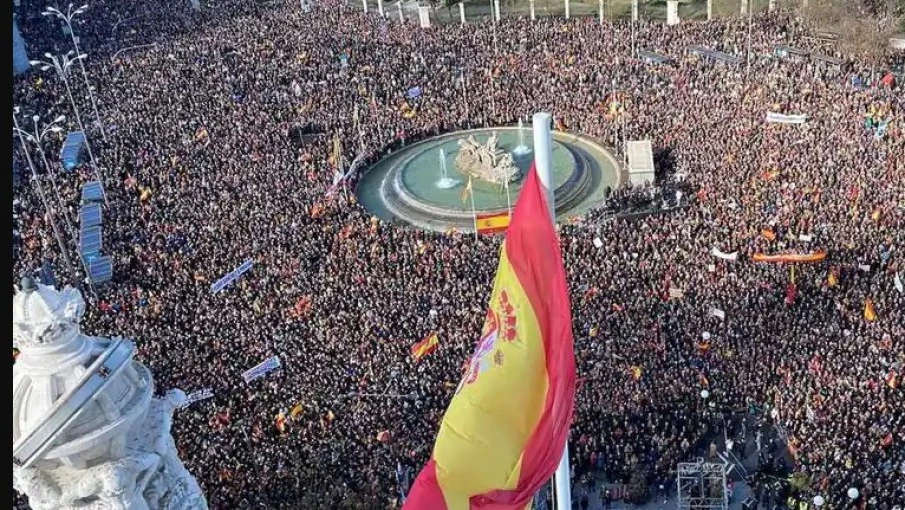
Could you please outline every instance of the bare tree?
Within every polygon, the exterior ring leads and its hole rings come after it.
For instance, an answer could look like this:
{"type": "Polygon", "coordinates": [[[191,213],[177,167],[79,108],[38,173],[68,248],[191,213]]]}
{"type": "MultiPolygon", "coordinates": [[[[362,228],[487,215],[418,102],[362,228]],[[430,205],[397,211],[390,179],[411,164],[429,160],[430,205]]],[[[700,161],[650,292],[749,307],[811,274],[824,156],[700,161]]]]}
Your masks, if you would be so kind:
{"type": "Polygon", "coordinates": [[[837,47],[845,56],[860,60],[873,65],[882,61],[887,54],[890,38],[895,32],[902,19],[903,4],[901,0],[813,0],[808,7],[807,15],[819,30],[824,30],[838,36],[837,47]]]}

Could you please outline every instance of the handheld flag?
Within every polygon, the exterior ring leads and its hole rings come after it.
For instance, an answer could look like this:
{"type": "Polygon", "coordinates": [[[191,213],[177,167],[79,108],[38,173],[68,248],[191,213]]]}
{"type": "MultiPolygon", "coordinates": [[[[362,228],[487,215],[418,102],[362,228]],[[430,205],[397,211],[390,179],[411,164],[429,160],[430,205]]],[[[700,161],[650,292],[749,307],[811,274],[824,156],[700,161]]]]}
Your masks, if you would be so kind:
{"type": "Polygon", "coordinates": [[[865,306],[863,314],[865,319],[870,322],[876,321],[877,317],[875,307],[871,299],[867,299],[865,302],[865,306]]]}
{"type": "Polygon", "coordinates": [[[839,284],[838,283],[838,277],[835,270],[830,270],[830,271],[827,278],[827,285],[830,287],[834,287],[839,284]]]}
{"type": "Polygon", "coordinates": [[[480,234],[493,234],[505,231],[509,225],[510,219],[508,212],[504,210],[504,212],[492,214],[483,214],[477,215],[477,229],[480,234]]]}
{"type": "Polygon", "coordinates": [[[639,380],[641,377],[643,373],[643,368],[640,366],[635,365],[629,368],[632,376],[634,380],[639,380]]]}
{"type": "Polygon", "coordinates": [[[420,360],[425,356],[435,351],[439,345],[438,335],[435,333],[431,333],[421,341],[413,345],[411,349],[411,354],[416,360],[420,360]]]}
{"type": "Polygon", "coordinates": [[[532,168],[517,203],[507,235],[500,252],[500,260],[485,323],[475,352],[465,366],[464,374],[441,423],[432,455],[414,483],[403,510],[525,510],[540,487],[551,477],[559,462],[567,440],[573,412],[576,382],[569,299],[560,249],[540,182],[532,168]]]}

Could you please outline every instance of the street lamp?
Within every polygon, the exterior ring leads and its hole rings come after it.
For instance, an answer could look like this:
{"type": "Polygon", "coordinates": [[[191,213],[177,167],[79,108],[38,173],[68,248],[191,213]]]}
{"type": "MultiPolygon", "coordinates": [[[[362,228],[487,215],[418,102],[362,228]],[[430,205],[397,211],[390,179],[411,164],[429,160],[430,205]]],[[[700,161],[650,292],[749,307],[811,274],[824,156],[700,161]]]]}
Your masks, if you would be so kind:
{"type": "Polygon", "coordinates": [[[72,94],[67,77],[69,69],[75,61],[85,58],[84,53],[73,57],[74,52],[71,51],[59,57],[46,52],[44,56],[49,60],[48,61],[38,60],[31,60],[30,65],[39,67],[42,71],[55,70],[58,76],[64,83],[77,123],[83,134],[85,143],[96,179],[100,184],[103,198],[106,204],[106,195],[104,183],[102,179],[94,156],[89,141],[88,133],[85,129],[81,119],[79,111],[72,94]]]}
{"type": "Polygon", "coordinates": [[[78,278],[70,259],[68,250],[61,236],[53,211],[48,202],[25,141],[24,132],[19,128],[18,121],[16,116],[19,112],[19,108],[14,106],[13,118],[15,131],[18,135],[30,170],[32,175],[32,179],[37,189],[39,197],[43,204],[46,214],[50,221],[53,232],[62,256],[71,281],[77,282],[78,278]]]}
{"type": "MultiPolygon", "coordinates": [[[[67,10],[65,14],[55,7],[48,6],[42,15],[47,16],[54,16],[62,20],[69,29],[72,42],[77,55],[84,55],[79,51],[78,43],[72,23],[74,17],[79,14],[84,13],[89,6],[86,4],[73,10],[73,3],[69,3],[67,10]]],[[[95,116],[97,120],[104,141],[107,142],[106,134],[102,119],[100,116],[88,77],[82,60],[79,58],[79,65],[85,83],[95,116]]]]}
{"type": "MultiPolygon", "coordinates": [[[[263,482],[264,480],[258,464],[256,453],[252,442],[247,432],[247,426],[244,419],[238,419],[235,423],[239,428],[247,444],[251,457],[253,469],[258,480],[263,482]]],[[[267,492],[262,484],[259,488],[259,493],[265,504],[265,506],[268,502],[267,492]]]]}
{"type": "Polygon", "coordinates": [[[57,202],[58,207],[62,210],[70,237],[74,237],[75,233],[72,221],[70,217],[60,194],[54,175],[43,150],[42,143],[49,134],[61,132],[63,128],[57,125],[65,120],[65,116],[60,116],[49,123],[42,129],[38,124],[40,120],[40,116],[34,115],[32,119],[34,123],[34,132],[29,132],[19,128],[13,128],[17,133],[36,146],[42,159],[46,173],[51,180],[52,186],[57,202]]]}

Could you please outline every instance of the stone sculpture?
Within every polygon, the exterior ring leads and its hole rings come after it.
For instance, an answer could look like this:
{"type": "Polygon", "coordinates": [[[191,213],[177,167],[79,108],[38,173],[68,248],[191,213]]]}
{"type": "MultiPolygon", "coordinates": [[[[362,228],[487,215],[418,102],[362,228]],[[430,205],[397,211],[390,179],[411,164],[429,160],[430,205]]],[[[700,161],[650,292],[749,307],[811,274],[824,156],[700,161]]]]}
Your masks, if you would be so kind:
{"type": "Polygon", "coordinates": [[[500,185],[511,182],[517,178],[519,170],[514,163],[511,154],[498,147],[498,138],[495,132],[488,139],[487,143],[483,145],[476,141],[473,135],[458,141],[459,150],[455,160],[456,167],[461,172],[474,178],[500,185]]]}

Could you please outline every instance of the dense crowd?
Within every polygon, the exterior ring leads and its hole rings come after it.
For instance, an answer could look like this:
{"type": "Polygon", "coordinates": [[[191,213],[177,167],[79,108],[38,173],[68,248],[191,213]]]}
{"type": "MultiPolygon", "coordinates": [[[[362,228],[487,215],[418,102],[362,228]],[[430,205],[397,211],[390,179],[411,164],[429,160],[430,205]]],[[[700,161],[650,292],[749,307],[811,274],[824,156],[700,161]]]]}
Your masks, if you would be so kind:
{"type": "MultiPolygon", "coordinates": [[[[545,109],[569,129],[606,141],[650,139],[657,151],[670,151],[667,187],[684,190],[681,208],[673,190],[662,213],[623,219],[599,212],[559,229],[571,291],[579,381],[571,453],[575,471],[599,470],[609,481],[654,486],[670,483],[676,465],[711,441],[714,412],[730,417],[754,409],[787,432],[796,469],[810,478],[801,498],[823,495],[829,508],[899,509],[905,501],[905,401],[900,380],[905,360],[905,295],[894,277],[905,270],[905,93],[900,85],[879,83],[889,62],[878,68],[856,62],[841,67],[808,59],[774,58],[778,43],[831,54],[806,23],[787,13],[754,16],[751,68],[700,59],[684,49],[693,43],[745,57],[748,32],[745,20],[640,25],[636,47],[673,58],[667,65],[633,59],[628,24],[587,19],[521,19],[421,28],[360,13],[332,0],[319,1],[305,14],[295,2],[221,2],[195,13],[188,4],[96,0],[78,30],[109,141],[90,137],[109,197],[104,216],[105,249],[114,259],[114,281],[98,289],[84,326],[89,332],[134,337],[141,361],[154,371],[159,390],[212,388],[215,396],[179,412],[173,429],[182,456],[215,508],[383,508],[397,495],[396,466],[419,468],[430,454],[436,428],[482,324],[501,239],[426,232],[374,221],[350,194],[328,193],[333,175],[332,137],[341,136],[346,163],[361,154],[371,163],[399,144],[466,127],[510,124],[545,109]],[[826,260],[806,264],[754,263],[753,253],[821,253],[826,260]],[[249,258],[255,266],[228,290],[212,295],[210,284],[249,258]],[[247,385],[242,372],[276,354],[284,367],[247,385]],[[439,334],[441,348],[416,363],[409,346],[433,331],[439,334]],[[767,124],[766,112],[809,115],[804,125],[767,124]],[[400,111],[408,88],[423,89],[414,116],[400,111]],[[881,137],[865,123],[866,115],[891,122],[881,137]],[[282,433],[274,423],[279,412],[288,417],[282,433]],[[859,488],[859,500],[849,503],[848,488],[859,488]]],[[[43,209],[27,177],[14,186],[14,279],[49,260],[60,281],[67,277],[43,209]]],[[[14,102],[27,115],[73,118],[59,79],[34,70],[15,79],[14,102]]],[[[66,52],[71,41],[34,4],[19,7],[19,24],[31,53],[66,52]]],[[[89,164],[56,176],[69,217],[77,218],[80,185],[92,177],[89,164]]],[[[661,191],[619,189],[601,212],[647,203],[661,191]]],[[[70,80],[86,124],[93,119],[84,84],[77,73],[70,80]]],[[[58,155],[56,138],[44,150],[58,155]]]]}

